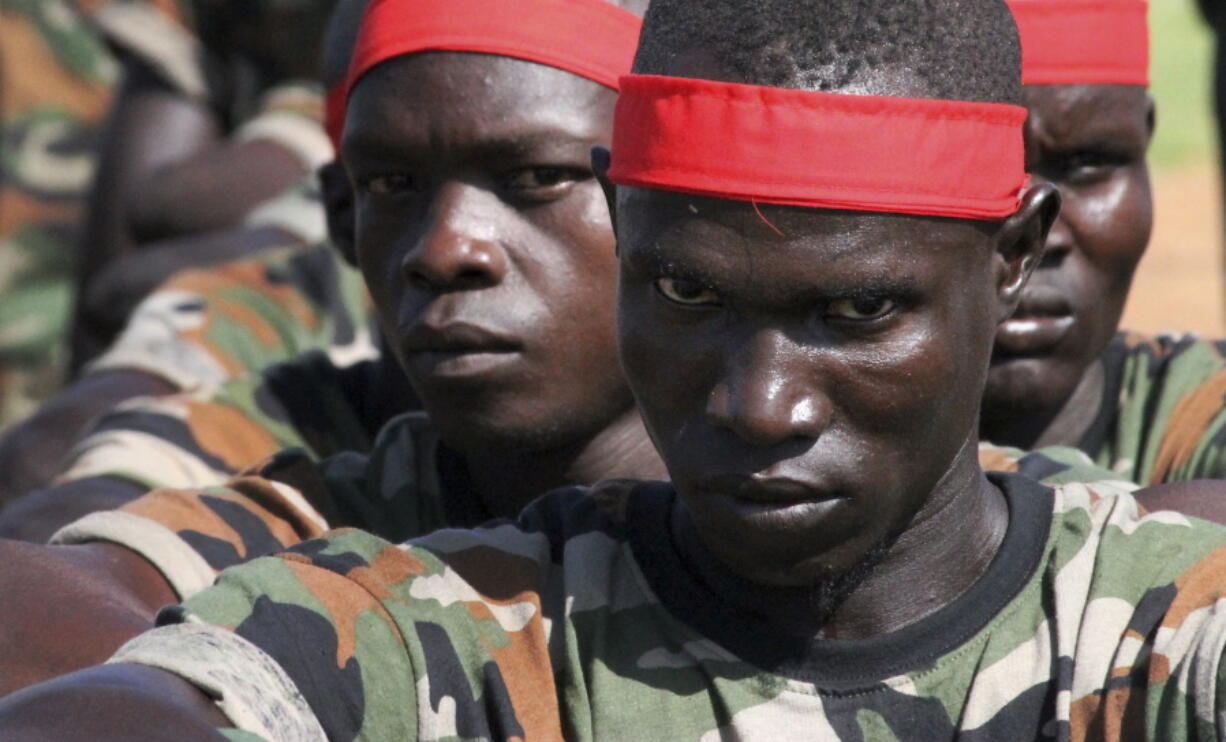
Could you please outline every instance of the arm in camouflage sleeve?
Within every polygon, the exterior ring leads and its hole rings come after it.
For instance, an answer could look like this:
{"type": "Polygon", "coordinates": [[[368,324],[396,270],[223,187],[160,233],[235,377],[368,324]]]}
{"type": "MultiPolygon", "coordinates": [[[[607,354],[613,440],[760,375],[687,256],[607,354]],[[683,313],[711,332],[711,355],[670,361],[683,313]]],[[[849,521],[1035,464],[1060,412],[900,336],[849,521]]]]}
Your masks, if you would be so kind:
{"type": "Polygon", "coordinates": [[[87,429],[92,420],[121,402],[136,397],[166,395],[177,390],[175,386],[161,377],[143,371],[128,369],[118,369],[79,380],[43,404],[35,415],[10,429],[0,441],[0,509],[35,489],[47,486],[60,471],[63,456],[87,429]]]}
{"type": "MultiPolygon", "coordinates": [[[[222,569],[321,534],[327,525],[297,490],[285,484],[250,476],[235,480],[229,486],[197,491],[162,490],[150,493],[117,511],[97,513],[60,532],[55,547],[0,541],[0,596],[0,676],[0,694],[105,659],[124,641],[149,627],[156,609],[209,587],[222,569]]],[[[300,458],[286,463],[282,457],[280,475],[309,481],[314,466],[300,458]]]]}
{"type": "Polygon", "coordinates": [[[324,483],[316,475],[313,464],[302,455],[286,454],[271,460],[259,473],[295,481],[298,487],[253,474],[232,480],[228,485],[194,490],[161,489],[147,494],[117,510],[93,513],[67,526],[54,535],[51,543],[68,545],[102,542],[120,545],[144,558],[156,568],[164,580],[182,600],[210,586],[221,570],[265,554],[273,553],[323,533],[329,524],[308,501],[308,496],[318,502],[326,498],[324,483]]]}
{"type": "MultiPolygon", "coordinates": [[[[205,600],[211,618],[232,630],[198,621],[164,627],[128,643],[114,663],[31,689],[0,704],[0,736],[26,722],[24,740],[51,740],[62,729],[88,730],[91,739],[128,739],[114,734],[116,720],[100,701],[117,693],[136,708],[167,712],[163,717],[175,725],[185,722],[197,728],[209,718],[197,700],[210,697],[229,721],[211,719],[217,727],[231,723],[267,742],[322,742],[326,739],[418,739],[414,667],[395,623],[383,604],[418,564],[395,547],[380,541],[375,551],[387,550],[381,559],[359,547],[360,554],[328,549],[313,559],[300,554],[258,560],[225,577],[205,600]],[[37,713],[44,704],[56,704],[71,716],[72,728],[37,713]],[[203,690],[184,704],[187,682],[203,690]],[[366,564],[367,574],[360,573],[359,560],[366,564]],[[162,665],[179,677],[161,673],[162,665]],[[173,649],[163,658],[163,648],[173,649]]],[[[357,542],[378,542],[373,537],[357,536],[357,542]]]]}
{"type": "MultiPolygon", "coordinates": [[[[0,505],[51,482],[53,476],[63,471],[62,458],[91,419],[129,398],[197,388],[212,388],[228,379],[317,348],[337,349],[353,360],[374,355],[369,328],[369,302],[359,274],[344,264],[327,245],[310,248],[284,248],[206,271],[190,271],[175,277],[142,303],[119,341],[83,378],[46,405],[40,413],[5,436],[0,446],[0,505]]],[[[315,188],[296,189],[280,203],[279,220],[301,223],[309,214],[315,188]]],[[[146,486],[191,486],[193,482],[154,480],[146,486]]],[[[261,448],[239,462],[239,469],[268,452],[261,448]]],[[[298,439],[280,440],[280,447],[302,444],[298,439]]]]}
{"type": "MultiPolygon", "coordinates": [[[[98,272],[79,298],[81,303],[80,316],[88,318],[91,332],[109,347],[120,335],[139,304],[165,282],[183,271],[204,268],[249,257],[265,250],[296,246],[305,248],[308,244],[299,242],[297,236],[273,227],[249,228],[239,227],[197,232],[152,243],[137,252],[119,256],[98,272]]],[[[78,357],[77,361],[83,363],[94,358],[78,357]]]]}
{"type": "Polygon", "coordinates": [[[31,492],[0,509],[0,537],[43,543],[58,529],[90,513],[118,508],[151,490],[161,488],[199,488],[221,484],[248,467],[282,449],[307,445],[281,413],[276,398],[260,394],[260,377],[249,377],[231,382],[215,394],[187,394],[135,400],[102,417],[93,429],[57,468],[64,468],[55,485],[31,492]]]}

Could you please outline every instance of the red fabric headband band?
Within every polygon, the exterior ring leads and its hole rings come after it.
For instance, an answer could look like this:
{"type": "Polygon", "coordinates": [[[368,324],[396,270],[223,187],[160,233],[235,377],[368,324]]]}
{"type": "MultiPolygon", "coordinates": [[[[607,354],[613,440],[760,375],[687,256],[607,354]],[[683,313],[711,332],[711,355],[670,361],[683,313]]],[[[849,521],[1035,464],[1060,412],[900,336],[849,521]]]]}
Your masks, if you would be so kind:
{"type": "Polygon", "coordinates": [[[631,69],[641,28],[641,18],[605,0],[372,0],[364,15],[346,81],[336,93],[330,109],[342,114],[330,128],[337,143],[343,126],[343,111],[353,87],[369,69],[388,59],[417,52],[436,50],[481,52],[532,61],[561,69],[616,89],[619,77],[631,69]]]}
{"type": "Polygon", "coordinates": [[[610,180],[616,184],[737,200],[822,208],[859,210],[980,219],[1000,219],[1015,212],[1026,180],[1022,128],[1028,112],[1023,107],[998,104],[833,94],[647,75],[623,76],[615,117],[610,180]]]}
{"type": "Polygon", "coordinates": [[[1141,0],[1008,0],[1019,29],[1023,53],[1023,82],[1027,84],[1127,84],[1148,85],[1149,42],[1146,1],[1141,0]]]}

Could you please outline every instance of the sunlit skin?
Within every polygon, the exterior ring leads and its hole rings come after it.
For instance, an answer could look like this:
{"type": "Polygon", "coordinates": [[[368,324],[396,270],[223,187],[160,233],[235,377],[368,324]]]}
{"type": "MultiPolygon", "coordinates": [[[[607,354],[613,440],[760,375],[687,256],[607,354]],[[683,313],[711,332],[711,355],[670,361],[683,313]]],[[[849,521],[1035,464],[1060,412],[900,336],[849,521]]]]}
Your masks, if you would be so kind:
{"type": "Polygon", "coordinates": [[[975,451],[979,395],[986,375],[996,323],[1008,316],[1042,243],[1043,217],[1055,207],[1051,188],[1042,184],[1030,192],[1022,212],[1001,224],[762,206],[777,235],[748,204],[634,189],[618,189],[617,211],[621,260],[620,337],[623,365],[680,497],[673,528],[696,569],[715,585],[730,578],[741,586],[723,594],[750,607],[771,604],[769,621],[802,635],[813,630],[803,589],[847,571],[881,544],[896,540],[886,559],[822,630],[827,637],[867,635],[900,627],[955,598],[986,567],[1008,522],[1003,499],[978,468],[975,451]]]}
{"type": "Polygon", "coordinates": [[[661,473],[617,361],[614,310],[617,261],[607,207],[591,168],[590,149],[609,142],[614,92],[559,69],[510,58],[441,51],[398,58],[375,68],[357,85],[350,100],[342,151],[355,191],[356,255],[391,346],[448,445],[464,453],[479,489],[509,493],[499,502],[486,502],[497,514],[512,515],[533,495],[561,481],[587,482],[613,475],[651,477],[661,473]]]}
{"type": "Polygon", "coordinates": [[[1154,126],[1154,105],[1143,87],[1116,85],[1030,85],[1024,90],[1030,114],[1026,130],[1028,168],[1035,182],[1054,183],[1062,194],[1062,210],[1048,237],[1047,252],[1026,289],[1014,320],[1002,324],[984,401],[982,437],[991,441],[1028,448],[1038,445],[1061,444],[1076,445],[1100,405],[1103,379],[1094,364],[1116,331],[1136,267],[1151,235],[1153,210],[1146,154],[1154,126]]]}

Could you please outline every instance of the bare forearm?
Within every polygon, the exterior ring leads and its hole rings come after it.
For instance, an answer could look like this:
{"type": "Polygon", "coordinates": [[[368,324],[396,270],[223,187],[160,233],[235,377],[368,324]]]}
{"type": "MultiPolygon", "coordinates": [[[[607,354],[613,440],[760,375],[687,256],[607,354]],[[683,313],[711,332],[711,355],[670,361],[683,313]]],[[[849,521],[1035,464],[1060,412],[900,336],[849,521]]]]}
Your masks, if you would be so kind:
{"type": "Polygon", "coordinates": [[[133,249],[135,244],[128,208],[136,188],[155,173],[173,163],[186,160],[215,142],[220,132],[215,116],[203,104],[191,101],[165,88],[149,73],[137,67],[127,71],[107,121],[101,146],[97,180],[93,189],[81,242],[79,272],[87,279],[100,267],[116,256],[133,249]]]}
{"type": "Polygon", "coordinates": [[[252,208],[275,197],[306,175],[304,166],[297,156],[273,141],[257,139],[245,142],[221,142],[186,161],[162,169],[137,186],[128,204],[137,240],[143,244],[201,232],[226,229],[237,225],[252,208]]]}
{"type": "Polygon", "coordinates": [[[148,667],[129,665],[110,665],[89,669],[34,687],[0,700],[0,738],[10,742],[60,742],[64,740],[87,739],[96,742],[219,742],[224,739],[215,729],[228,725],[223,716],[204,694],[186,682],[168,673],[148,667]]]}
{"type": "Polygon", "coordinates": [[[105,661],[125,642],[153,626],[153,618],[159,608],[177,600],[162,574],[137,554],[114,544],[97,543],[80,546],[44,546],[0,540],[0,593],[5,597],[0,603],[0,696],[105,661]]]}

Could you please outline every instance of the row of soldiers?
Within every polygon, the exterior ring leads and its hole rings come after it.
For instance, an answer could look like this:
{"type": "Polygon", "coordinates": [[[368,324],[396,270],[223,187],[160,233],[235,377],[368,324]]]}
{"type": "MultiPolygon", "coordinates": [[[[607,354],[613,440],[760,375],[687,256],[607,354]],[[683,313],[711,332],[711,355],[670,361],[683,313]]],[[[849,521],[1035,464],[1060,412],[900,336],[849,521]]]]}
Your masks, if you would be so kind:
{"type": "MultiPolygon", "coordinates": [[[[0,730],[4,739],[593,739],[1221,739],[1226,540],[1222,494],[1226,375],[1223,345],[1190,337],[1143,337],[1117,328],[1153,220],[1145,153],[1154,130],[1143,1],[778,0],[339,0],[321,42],[323,95],[296,81],[305,73],[254,51],[303,36],[253,18],[226,26],[201,2],[193,21],[263,71],[251,115],[230,114],[231,133],[167,175],[100,174],[96,209],[174,223],[208,256],[286,242],[251,257],[178,274],[152,291],[81,377],[4,440],[0,628],[0,730]],[[223,230],[185,229],[192,219],[214,227],[275,180],[286,191],[223,230]],[[170,215],[174,194],[195,183],[205,207],[170,215]]],[[[246,91],[236,67],[198,64],[209,56],[155,5],[115,0],[90,13],[130,57],[109,138],[188,135],[192,90],[246,91]]],[[[192,249],[124,249],[121,229],[105,243],[120,254],[103,272],[145,284],[192,249]]]]}

